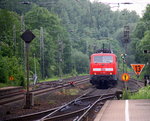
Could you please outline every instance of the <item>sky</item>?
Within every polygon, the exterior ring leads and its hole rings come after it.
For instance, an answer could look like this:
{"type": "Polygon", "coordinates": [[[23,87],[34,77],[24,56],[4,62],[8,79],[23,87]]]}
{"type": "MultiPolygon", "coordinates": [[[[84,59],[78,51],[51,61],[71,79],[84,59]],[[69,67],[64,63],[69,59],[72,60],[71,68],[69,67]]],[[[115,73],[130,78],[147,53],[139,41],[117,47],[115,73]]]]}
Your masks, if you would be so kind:
{"type": "MultiPolygon", "coordinates": [[[[96,1],[101,2],[105,4],[109,4],[110,5],[112,10],[120,10],[127,9],[131,11],[134,10],[138,13],[139,16],[140,14],[141,18],[146,8],[146,6],[149,2],[150,5],[150,0],[95,0],[96,1]],[[134,4],[120,4],[125,2],[129,2],[134,4]],[[120,3],[118,8],[117,2],[118,3],[120,3]],[[117,4],[114,4],[115,3],[117,4]]],[[[94,1],[94,0],[90,0],[93,1],[94,1]]]]}

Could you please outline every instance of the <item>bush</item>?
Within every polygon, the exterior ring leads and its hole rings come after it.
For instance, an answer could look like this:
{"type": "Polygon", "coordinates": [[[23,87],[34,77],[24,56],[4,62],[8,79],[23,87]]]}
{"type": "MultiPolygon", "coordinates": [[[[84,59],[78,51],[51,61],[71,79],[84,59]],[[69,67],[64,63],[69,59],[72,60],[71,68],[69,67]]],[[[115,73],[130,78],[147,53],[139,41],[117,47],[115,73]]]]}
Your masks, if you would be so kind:
{"type": "Polygon", "coordinates": [[[6,83],[10,85],[18,86],[22,85],[20,86],[24,86],[25,85],[24,80],[24,75],[22,67],[23,66],[19,64],[19,60],[15,57],[10,57],[12,58],[6,57],[2,57],[0,61],[0,74],[1,72],[0,77],[0,83],[6,83]],[[9,80],[9,77],[12,76],[14,77],[14,80],[9,80]]]}
{"type": "Polygon", "coordinates": [[[150,99],[150,86],[146,86],[148,87],[144,87],[140,89],[137,93],[130,93],[129,91],[125,90],[123,91],[123,95],[122,99],[150,99]]]}
{"type": "Polygon", "coordinates": [[[130,94],[128,90],[124,89],[123,92],[122,100],[123,99],[128,99],[130,94]]]}
{"type": "Polygon", "coordinates": [[[145,87],[141,89],[136,93],[132,94],[130,94],[129,99],[150,99],[150,86],[146,86],[148,87],[145,87]]]}
{"type": "Polygon", "coordinates": [[[4,58],[1,57],[0,62],[0,83],[7,83],[8,79],[8,70],[7,65],[4,58]]]}

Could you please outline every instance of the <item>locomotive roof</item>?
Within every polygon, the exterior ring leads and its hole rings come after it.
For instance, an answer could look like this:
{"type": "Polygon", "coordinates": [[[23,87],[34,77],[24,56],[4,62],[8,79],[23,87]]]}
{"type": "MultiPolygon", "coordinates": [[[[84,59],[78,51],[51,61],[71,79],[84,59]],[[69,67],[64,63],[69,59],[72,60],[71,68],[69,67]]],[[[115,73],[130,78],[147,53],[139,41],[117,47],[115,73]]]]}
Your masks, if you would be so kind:
{"type": "Polygon", "coordinates": [[[112,53],[114,52],[110,49],[102,48],[104,49],[99,49],[94,52],[96,53],[112,53]]]}
{"type": "Polygon", "coordinates": [[[90,56],[102,55],[108,55],[117,56],[113,53],[95,53],[90,56]]]}

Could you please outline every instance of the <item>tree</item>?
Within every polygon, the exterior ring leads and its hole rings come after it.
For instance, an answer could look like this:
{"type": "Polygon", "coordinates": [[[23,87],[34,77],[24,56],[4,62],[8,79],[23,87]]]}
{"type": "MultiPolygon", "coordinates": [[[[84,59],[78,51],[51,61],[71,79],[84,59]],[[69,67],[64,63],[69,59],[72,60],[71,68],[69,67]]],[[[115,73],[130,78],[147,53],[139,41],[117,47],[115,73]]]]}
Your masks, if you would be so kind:
{"type": "MultiPolygon", "coordinates": [[[[68,36],[66,31],[62,26],[60,22],[60,19],[56,15],[51,13],[46,9],[41,7],[35,6],[25,15],[26,24],[32,29],[36,29],[36,34],[38,38],[32,45],[32,47],[31,47],[36,54],[39,59],[39,62],[41,66],[41,70],[42,76],[44,72],[44,77],[51,77],[54,75],[58,74],[58,70],[59,66],[60,56],[59,58],[60,53],[61,53],[61,57],[63,61],[64,65],[61,67],[65,73],[68,73],[65,67],[70,60],[71,55],[69,49],[70,51],[70,43],[68,39],[67,38],[68,36]],[[40,49],[41,43],[40,45],[39,39],[40,39],[42,35],[44,39],[43,38],[43,42],[44,46],[42,49],[42,52],[40,52],[41,50],[40,49]],[[42,27],[43,29],[43,34],[41,35],[38,34],[38,30],[42,27]],[[60,41],[63,44],[61,45],[60,46],[60,41]],[[61,47],[61,52],[59,50],[60,50],[61,47]],[[43,67],[44,69],[44,70],[42,69],[43,67]],[[42,54],[37,54],[40,53],[42,54]],[[43,58],[40,57],[42,56],[43,58]],[[31,21],[32,20],[34,21],[31,21]],[[35,46],[37,47],[34,47],[35,46]]],[[[70,70],[69,68],[69,72],[71,72],[70,70]]]]}
{"type": "Polygon", "coordinates": [[[18,46],[20,46],[19,37],[20,39],[20,26],[19,15],[13,12],[12,12],[5,10],[0,9],[0,32],[1,30],[0,37],[0,58],[1,56],[0,65],[0,70],[1,74],[0,77],[0,81],[3,83],[10,83],[13,85],[21,85],[21,81],[24,83],[23,69],[21,63],[21,56],[19,56],[21,52],[20,51],[18,46]],[[11,76],[14,76],[14,80],[12,81],[9,80],[10,75],[11,76]]]}
{"type": "Polygon", "coordinates": [[[16,13],[5,10],[0,9],[0,23],[3,23],[1,24],[0,25],[0,32],[1,30],[0,37],[1,41],[0,42],[2,55],[4,56],[8,56],[10,57],[15,54],[18,54],[19,52],[17,46],[17,45],[19,42],[20,26],[19,17],[20,16],[16,14],[16,13]]]}
{"type": "Polygon", "coordinates": [[[134,38],[135,38],[137,39],[134,39],[138,41],[134,41],[134,45],[133,46],[135,49],[135,61],[138,63],[145,63],[146,65],[145,70],[144,68],[144,73],[148,74],[149,72],[150,64],[149,66],[150,61],[149,58],[150,58],[149,54],[142,53],[145,51],[143,50],[149,50],[150,46],[150,13],[149,15],[150,11],[150,5],[147,5],[146,10],[143,16],[143,19],[142,17],[139,23],[138,23],[136,28],[134,32],[134,38]],[[135,47],[136,44],[136,49],[135,47]]]}
{"type": "Polygon", "coordinates": [[[76,73],[82,74],[80,73],[85,73],[86,72],[87,74],[89,67],[89,57],[81,52],[77,51],[78,50],[73,50],[72,57],[73,61],[72,59],[73,63],[71,64],[73,64],[73,68],[78,72],[76,73]]]}

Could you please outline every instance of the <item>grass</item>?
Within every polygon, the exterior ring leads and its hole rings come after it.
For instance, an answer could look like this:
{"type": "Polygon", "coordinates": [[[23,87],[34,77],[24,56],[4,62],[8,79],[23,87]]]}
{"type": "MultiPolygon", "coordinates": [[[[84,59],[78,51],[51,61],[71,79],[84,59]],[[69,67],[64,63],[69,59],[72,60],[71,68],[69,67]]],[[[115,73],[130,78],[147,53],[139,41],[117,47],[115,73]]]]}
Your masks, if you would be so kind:
{"type": "MultiPolygon", "coordinates": [[[[58,80],[61,78],[59,77],[51,77],[53,78],[49,78],[44,80],[40,80],[39,82],[49,81],[53,81],[58,80]]],[[[62,79],[70,78],[71,77],[75,77],[71,75],[63,75],[62,79]]],[[[77,75],[80,76],[84,76],[89,74],[79,74],[81,75],[77,75]]]]}
{"type": "Polygon", "coordinates": [[[78,95],[79,91],[78,89],[64,89],[60,92],[64,95],[78,95]]]}
{"type": "Polygon", "coordinates": [[[57,103],[53,100],[51,100],[47,102],[49,103],[47,104],[53,105],[51,104],[55,104],[57,103]]]}
{"type": "Polygon", "coordinates": [[[123,99],[150,99],[150,86],[147,86],[142,88],[136,93],[131,93],[125,90],[123,92],[123,99]]]}
{"type": "Polygon", "coordinates": [[[0,84],[0,88],[5,87],[11,86],[9,84],[1,83],[0,84]]]}
{"type": "MultiPolygon", "coordinates": [[[[61,79],[59,78],[61,77],[51,77],[53,78],[43,79],[45,80],[40,80],[40,82],[49,81],[53,81],[61,79]]],[[[68,78],[72,76],[66,75],[62,77],[62,79],[68,78]]]]}

